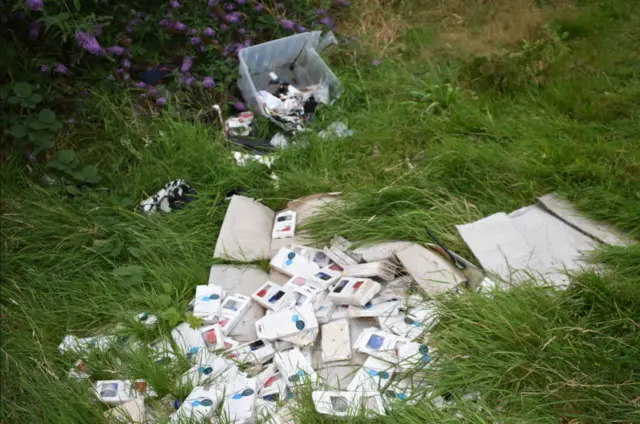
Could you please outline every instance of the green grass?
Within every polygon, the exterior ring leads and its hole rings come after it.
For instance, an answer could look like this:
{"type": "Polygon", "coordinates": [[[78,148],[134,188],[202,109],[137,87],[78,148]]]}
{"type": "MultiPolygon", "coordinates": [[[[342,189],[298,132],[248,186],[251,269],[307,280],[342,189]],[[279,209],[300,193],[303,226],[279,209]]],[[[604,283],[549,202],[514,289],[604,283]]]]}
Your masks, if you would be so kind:
{"type": "MultiPolygon", "coordinates": [[[[59,355],[56,349],[64,334],[89,335],[105,333],[123,322],[127,333],[148,342],[171,331],[174,311],[183,314],[196,286],[206,281],[218,230],[225,213],[224,193],[239,186],[276,209],[288,200],[316,192],[344,191],[346,202],[342,209],[329,211],[307,227],[319,241],[338,233],[352,240],[402,239],[428,241],[427,226],[453,249],[471,259],[454,226],[499,211],[509,211],[533,202],[537,196],[555,190],[570,197],[585,213],[611,223],[640,239],[640,150],[638,146],[640,82],[637,48],[640,38],[640,12],[632,1],[581,1],[575,15],[549,25],[569,37],[544,36],[541,43],[514,55],[489,58],[492,65],[481,72],[477,60],[449,54],[429,63],[416,53],[434,43],[430,25],[406,32],[404,54],[387,58],[380,67],[371,66],[369,56],[345,56],[348,46],[332,55],[333,66],[347,90],[338,104],[318,115],[318,127],[342,118],[357,132],[352,139],[324,141],[311,136],[298,137],[298,144],[281,152],[273,171],[281,178],[276,189],[263,166],[237,167],[215,129],[182,121],[174,114],[151,120],[135,119],[126,99],[95,90],[75,128],[57,141],[59,148],[73,147],[86,163],[98,163],[103,177],[102,190],[85,190],[71,198],[59,189],[40,185],[44,168],[10,156],[2,168],[2,422],[7,423],[52,423],[101,422],[103,407],[94,403],[88,388],[68,380],[65,374],[75,360],[59,355]],[[199,191],[199,199],[184,210],[167,215],[145,216],[134,211],[137,202],[174,178],[185,178],[199,191]],[[130,316],[145,310],[165,317],[152,332],[131,324],[130,316]],[[530,74],[531,65],[543,58],[550,64],[542,71],[530,74]],[[113,272],[124,266],[135,266],[130,276],[113,272]],[[431,34],[427,44],[421,45],[420,33],[431,34]]],[[[561,294],[525,287],[487,297],[471,293],[441,301],[441,323],[433,337],[442,358],[431,376],[438,392],[460,395],[475,390],[483,394],[480,403],[460,402],[457,411],[468,422],[636,422],[640,420],[640,249],[605,249],[596,258],[608,266],[606,274],[576,276],[575,287],[561,294]]],[[[125,349],[90,359],[97,377],[147,378],[160,394],[180,395],[175,382],[187,364],[149,365],[149,351],[131,353],[125,349]]],[[[453,410],[437,410],[425,403],[397,409],[379,422],[461,422],[453,410]]],[[[314,411],[306,397],[297,413],[300,423],[329,422],[314,411]]]]}

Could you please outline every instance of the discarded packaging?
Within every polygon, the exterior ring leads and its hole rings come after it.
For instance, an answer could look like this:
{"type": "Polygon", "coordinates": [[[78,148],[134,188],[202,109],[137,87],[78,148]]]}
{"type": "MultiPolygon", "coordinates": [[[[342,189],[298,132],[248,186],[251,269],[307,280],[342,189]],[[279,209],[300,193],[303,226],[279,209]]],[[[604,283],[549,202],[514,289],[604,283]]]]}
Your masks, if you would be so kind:
{"type": "Polygon", "coordinates": [[[272,234],[273,239],[285,238],[289,238],[295,236],[296,220],[296,213],[292,211],[285,211],[279,213],[275,216],[273,229],[272,234]]]}
{"type": "Polygon", "coordinates": [[[205,324],[211,324],[217,322],[220,312],[221,299],[225,296],[225,293],[221,287],[213,285],[200,285],[196,287],[196,295],[193,310],[193,314],[195,317],[202,318],[205,324]]]}
{"type": "Polygon", "coordinates": [[[275,257],[272,258],[270,262],[270,266],[279,271],[291,276],[311,276],[318,272],[320,268],[316,263],[290,249],[282,248],[275,257]]]}
{"type": "Polygon", "coordinates": [[[143,399],[135,399],[130,401],[129,401],[110,409],[104,412],[105,419],[110,423],[117,423],[126,422],[136,424],[143,424],[145,421],[145,408],[143,399]]]}
{"type": "Polygon", "coordinates": [[[336,121],[329,125],[326,130],[323,130],[318,133],[318,136],[323,139],[342,138],[349,137],[354,135],[354,131],[349,129],[345,123],[340,121],[336,121]]]}
{"type": "Polygon", "coordinates": [[[370,356],[356,374],[354,378],[349,384],[346,389],[349,391],[374,392],[383,390],[390,382],[395,370],[395,367],[387,362],[381,360],[374,357],[370,356]]]}
{"type": "Polygon", "coordinates": [[[250,297],[262,306],[272,311],[278,311],[293,306],[296,302],[293,293],[288,289],[283,289],[281,286],[270,281],[268,281],[250,297]]]}
{"type": "Polygon", "coordinates": [[[177,179],[169,182],[153,196],[145,200],[140,202],[140,209],[146,213],[152,213],[159,210],[166,213],[176,210],[182,209],[185,205],[195,199],[197,192],[182,179],[177,179]]]}
{"type": "Polygon", "coordinates": [[[328,296],[332,301],[338,305],[346,305],[363,306],[369,302],[381,289],[381,285],[375,281],[365,278],[344,278],[338,282],[328,296]]]}
{"type": "Polygon", "coordinates": [[[192,329],[188,323],[182,323],[173,329],[171,333],[173,339],[181,351],[188,359],[192,359],[200,350],[205,348],[206,346],[199,329],[192,329]]]}
{"type": "Polygon", "coordinates": [[[308,304],[301,307],[295,307],[289,310],[274,313],[264,317],[256,323],[256,330],[259,338],[268,340],[272,340],[283,337],[293,335],[305,330],[317,328],[318,324],[315,316],[313,304],[308,304]]]}
{"type": "Polygon", "coordinates": [[[322,325],[322,335],[321,352],[323,362],[330,362],[350,359],[352,355],[349,328],[349,322],[345,319],[338,320],[322,325]]]}
{"type": "Polygon", "coordinates": [[[251,302],[250,298],[246,296],[238,294],[226,296],[221,307],[221,319],[218,321],[225,335],[229,335],[231,331],[240,321],[243,315],[246,313],[250,306],[251,302]]]}
{"type": "Polygon", "coordinates": [[[313,384],[317,379],[317,375],[310,362],[297,347],[292,349],[284,352],[277,352],[274,359],[275,364],[280,372],[286,380],[287,385],[291,386],[299,383],[303,383],[306,378],[310,379],[313,384]]]}
{"type": "Polygon", "coordinates": [[[329,415],[342,417],[358,415],[359,411],[364,409],[376,415],[380,415],[384,414],[384,406],[380,394],[376,392],[355,392],[343,391],[339,392],[325,391],[313,391],[312,398],[318,414],[329,415]]]}
{"type": "Polygon", "coordinates": [[[200,421],[207,420],[212,417],[215,411],[222,400],[222,394],[214,388],[207,386],[196,387],[180,405],[179,409],[171,416],[171,423],[178,423],[190,420],[200,421]]]}
{"type": "Polygon", "coordinates": [[[275,351],[272,345],[267,341],[258,339],[250,343],[244,344],[234,348],[228,352],[228,357],[243,363],[252,364],[262,364],[273,358],[275,351]]]}
{"type": "Polygon", "coordinates": [[[243,112],[238,116],[229,118],[225,122],[225,132],[227,136],[248,136],[251,131],[251,126],[253,119],[253,113],[249,111],[243,112]]]}
{"type": "Polygon", "coordinates": [[[392,281],[395,277],[396,267],[388,261],[382,261],[378,262],[368,263],[345,266],[342,274],[346,277],[376,277],[386,281],[392,281]]]}

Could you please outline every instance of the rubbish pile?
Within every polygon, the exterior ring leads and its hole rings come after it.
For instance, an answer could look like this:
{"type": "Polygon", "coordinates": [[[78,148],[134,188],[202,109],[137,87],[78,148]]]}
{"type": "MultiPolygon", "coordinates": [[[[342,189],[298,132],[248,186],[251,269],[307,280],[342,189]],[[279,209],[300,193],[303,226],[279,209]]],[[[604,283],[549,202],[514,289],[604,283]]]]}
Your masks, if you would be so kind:
{"type": "MultiPolygon", "coordinates": [[[[313,403],[320,414],[343,417],[361,410],[372,416],[383,414],[397,402],[431,401],[440,406],[447,402],[431,392],[429,374],[437,365],[437,355],[430,343],[429,331],[437,322],[435,303],[424,298],[457,289],[460,285],[477,286],[483,279],[482,271],[442,246],[417,244],[409,242],[387,242],[356,247],[342,237],[335,237],[330,246],[314,247],[295,229],[324,207],[340,200],[340,193],[324,193],[289,202],[287,210],[277,213],[255,200],[237,195],[232,197],[214,250],[214,257],[237,261],[269,260],[269,274],[254,265],[212,265],[208,282],[197,286],[189,310],[203,324],[195,329],[185,322],[172,329],[171,340],[159,340],[149,346],[156,362],[172,361],[179,357],[188,358],[192,366],[179,377],[180,384],[191,392],[183,399],[176,399],[170,421],[175,423],[188,419],[245,423],[258,419],[278,423],[292,423],[291,408],[296,405],[301,389],[311,387],[313,403]]],[[[155,422],[157,414],[145,409],[145,400],[156,395],[144,380],[95,381],[94,389],[99,400],[117,408],[107,411],[110,415],[121,417],[126,414],[135,422],[155,422]]],[[[118,340],[116,336],[80,339],[68,335],[60,346],[61,352],[79,352],[88,347],[106,349],[118,340]]],[[[73,371],[76,378],[90,378],[89,366],[80,360],[73,371]]],[[[155,317],[142,313],[135,318],[146,325],[155,325],[155,317]]]]}

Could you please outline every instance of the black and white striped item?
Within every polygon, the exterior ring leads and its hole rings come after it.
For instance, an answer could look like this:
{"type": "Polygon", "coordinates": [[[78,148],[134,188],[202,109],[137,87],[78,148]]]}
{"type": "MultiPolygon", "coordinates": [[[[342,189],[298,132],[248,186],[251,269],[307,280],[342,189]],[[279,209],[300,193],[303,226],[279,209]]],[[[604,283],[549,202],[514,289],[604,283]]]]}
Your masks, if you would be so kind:
{"type": "Polygon", "coordinates": [[[140,209],[146,213],[152,213],[158,210],[169,213],[173,210],[180,209],[195,198],[197,194],[196,190],[191,187],[182,179],[171,180],[168,184],[156,194],[140,203],[140,209]]]}

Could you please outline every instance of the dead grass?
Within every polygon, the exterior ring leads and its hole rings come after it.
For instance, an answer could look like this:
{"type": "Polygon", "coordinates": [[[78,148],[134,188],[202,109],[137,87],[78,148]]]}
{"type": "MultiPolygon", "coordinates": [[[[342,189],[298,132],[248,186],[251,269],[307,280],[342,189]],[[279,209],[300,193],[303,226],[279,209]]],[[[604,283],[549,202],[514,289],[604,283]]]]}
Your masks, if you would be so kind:
{"type": "Polygon", "coordinates": [[[465,55],[489,55],[493,53],[517,48],[523,40],[535,40],[540,35],[545,24],[554,16],[564,16],[572,11],[571,1],[567,0],[555,0],[541,7],[538,0],[441,0],[425,2],[421,1],[386,0],[359,0],[353,6],[362,12],[345,18],[341,27],[346,34],[359,37],[369,53],[380,58],[404,49],[403,36],[409,28],[423,28],[430,23],[436,29],[437,39],[436,45],[423,46],[425,55],[429,55],[435,51],[447,50],[465,55]]]}

